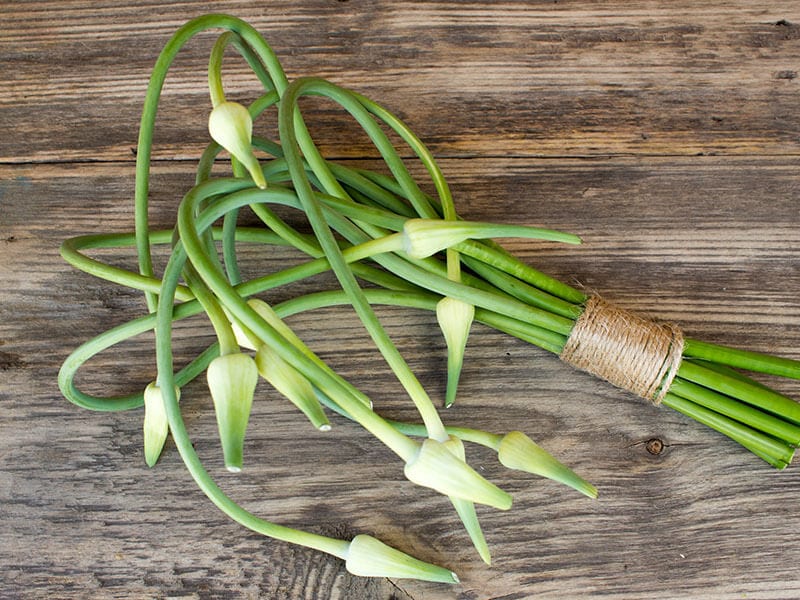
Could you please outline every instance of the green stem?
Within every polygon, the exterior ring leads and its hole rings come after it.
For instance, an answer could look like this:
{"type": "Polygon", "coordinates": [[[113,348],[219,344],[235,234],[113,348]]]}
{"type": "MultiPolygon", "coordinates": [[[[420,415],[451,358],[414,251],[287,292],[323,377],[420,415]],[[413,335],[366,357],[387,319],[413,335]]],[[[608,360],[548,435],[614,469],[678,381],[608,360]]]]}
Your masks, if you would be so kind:
{"type": "Polygon", "coordinates": [[[230,322],[219,303],[208,288],[199,277],[191,265],[187,265],[184,269],[184,277],[190,289],[206,313],[218,339],[221,355],[234,354],[240,350],[230,322]]]}
{"type": "Polygon", "coordinates": [[[793,448],[786,444],[730,419],[713,411],[696,404],[675,394],[668,393],[663,400],[663,404],[703,424],[724,434],[740,444],[773,466],[779,469],[785,468],[791,460],[793,453],[793,448]]]}
{"type": "Polygon", "coordinates": [[[684,354],[690,357],[707,360],[733,367],[787,378],[800,379],[800,361],[767,355],[755,352],[735,349],[691,339],[684,339],[684,354]]]}
{"type": "Polygon", "coordinates": [[[257,517],[237,504],[221,490],[204,468],[189,438],[174,389],[173,364],[171,340],[174,294],[179,274],[186,257],[180,244],[175,247],[165,271],[157,312],[156,337],[156,350],[159,379],[171,433],[184,463],[199,487],[214,504],[227,515],[244,526],[260,534],[319,550],[346,560],[349,542],[281,526],[257,517]]]}
{"type": "Polygon", "coordinates": [[[684,380],[679,378],[675,378],[670,388],[670,392],[690,400],[709,409],[743,423],[753,428],[775,437],[793,446],[800,446],[800,427],[787,422],[782,419],[760,411],[747,404],[742,403],[710,389],[684,380]]]}
{"type": "MultiPolygon", "coordinates": [[[[190,21],[175,32],[161,52],[152,71],[146,94],[141,118],[137,148],[135,194],[135,224],[140,273],[148,278],[154,274],[150,249],[148,242],[148,201],[150,162],[155,121],[162,88],[171,64],[178,52],[195,35],[210,28],[221,28],[235,32],[260,58],[270,75],[275,90],[280,95],[289,83],[273,51],[256,30],[240,19],[225,15],[205,15],[190,21]]],[[[154,294],[146,291],[145,296],[148,308],[151,312],[155,310],[157,299],[154,294]]]]}
{"type": "Polygon", "coordinates": [[[757,407],[769,413],[775,414],[792,423],[800,426],[800,405],[791,399],[776,392],[725,374],[708,369],[699,364],[683,360],[677,374],[681,378],[713,389],[717,391],[757,407]]]}
{"type": "Polygon", "coordinates": [[[232,42],[233,32],[226,32],[219,36],[210,53],[208,68],[208,84],[212,107],[216,107],[226,101],[225,98],[224,88],[222,80],[221,70],[225,49],[232,42]]]}
{"type": "Polygon", "coordinates": [[[321,205],[310,185],[300,153],[301,148],[309,164],[325,186],[327,192],[333,195],[344,192],[325,166],[303,124],[297,105],[299,98],[306,93],[329,93],[327,86],[319,87],[319,80],[308,79],[296,81],[288,87],[283,95],[279,109],[279,129],[284,151],[296,192],[317,238],[341,286],[348,294],[356,312],[386,361],[415,404],[432,438],[445,442],[447,436],[437,412],[427,393],[388,336],[371,308],[346,261],[325,218],[321,205]]]}
{"type": "MultiPolygon", "coordinates": [[[[352,395],[353,391],[342,379],[323,369],[282,336],[250,307],[217,269],[215,263],[205,256],[200,232],[211,224],[203,219],[196,221],[193,216],[199,202],[218,193],[220,184],[214,180],[194,188],[186,195],[179,208],[178,215],[178,227],[182,244],[196,269],[211,290],[239,321],[273,348],[280,351],[286,360],[312,382],[336,395],[336,400],[366,428],[407,462],[417,453],[418,445],[389,426],[377,415],[352,395]]],[[[269,189],[260,192],[265,195],[279,193],[277,190],[269,189]]],[[[226,181],[227,185],[232,185],[232,181],[226,181]]]]}

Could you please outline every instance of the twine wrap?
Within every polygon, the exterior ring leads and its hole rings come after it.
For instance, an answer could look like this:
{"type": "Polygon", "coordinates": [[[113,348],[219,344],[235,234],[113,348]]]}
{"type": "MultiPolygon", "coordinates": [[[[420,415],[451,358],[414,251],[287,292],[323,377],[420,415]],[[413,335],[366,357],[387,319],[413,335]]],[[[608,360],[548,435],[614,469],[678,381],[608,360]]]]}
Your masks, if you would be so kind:
{"type": "Polygon", "coordinates": [[[563,361],[650,401],[657,405],[661,402],[668,391],[680,365],[683,348],[683,334],[677,326],[653,321],[620,309],[596,296],[592,296],[587,302],[583,312],[576,322],[560,356],[563,361]]]}

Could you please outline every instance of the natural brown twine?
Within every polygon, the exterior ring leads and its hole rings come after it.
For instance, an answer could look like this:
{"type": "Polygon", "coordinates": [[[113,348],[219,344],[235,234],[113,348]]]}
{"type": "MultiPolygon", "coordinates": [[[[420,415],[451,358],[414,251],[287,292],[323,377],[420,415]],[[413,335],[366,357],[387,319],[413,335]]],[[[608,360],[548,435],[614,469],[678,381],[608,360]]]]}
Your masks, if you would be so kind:
{"type": "Polygon", "coordinates": [[[667,393],[680,365],[683,348],[683,334],[677,326],[653,321],[620,309],[596,296],[592,296],[586,303],[584,311],[578,319],[560,355],[562,360],[654,403],[659,404],[667,393]]]}

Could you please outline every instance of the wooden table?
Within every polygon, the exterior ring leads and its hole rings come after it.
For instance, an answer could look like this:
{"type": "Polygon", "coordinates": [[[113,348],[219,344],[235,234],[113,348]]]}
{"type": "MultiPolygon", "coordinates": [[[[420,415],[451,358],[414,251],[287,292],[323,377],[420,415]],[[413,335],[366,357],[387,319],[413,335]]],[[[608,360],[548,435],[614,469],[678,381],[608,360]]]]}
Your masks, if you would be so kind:
{"type": "MultiPolygon", "coordinates": [[[[59,242],[77,234],[131,230],[138,119],[151,67],[173,30],[205,10],[230,12],[251,22],[272,44],[290,77],[317,75],[362,92],[401,115],[438,156],[465,218],[539,224],[579,233],[586,243],[578,248],[514,241],[508,247],[548,274],[602,293],[625,307],[680,323],[692,337],[800,359],[800,5],[796,2],[508,2],[348,2],[98,3],[56,0],[49,2],[5,2],[2,7],[0,121],[0,407],[0,596],[4,598],[461,598],[797,598],[800,594],[796,466],[778,473],[727,439],[665,408],[652,407],[508,336],[478,325],[470,342],[459,401],[443,414],[446,422],[500,432],[522,429],[601,489],[595,502],[552,482],[501,469],[491,453],[471,450],[472,465],[515,496],[512,511],[479,510],[494,557],[492,567],[479,561],[446,499],[408,484],[392,454],[354,425],[337,418],[330,434],[315,433],[265,386],[259,389],[247,441],[246,470],[236,478],[221,468],[208,394],[202,382],[187,386],[181,402],[196,446],[223,487],[249,510],[284,524],[344,537],[367,531],[410,553],[457,570],[463,582],[456,586],[350,577],[338,560],[261,537],[229,521],[197,490],[170,441],[156,469],[142,461],[141,410],[97,414],[67,404],[55,384],[60,363],[76,344],[146,311],[141,295],[72,270],[58,257],[59,242]]],[[[169,76],[157,125],[151,196],[155,226],[169,227],[207,138],[205,68],[213,36],[206,33],[190,43],[169,76]]],[[[290,321],[311,347],[371,396],[382,415],[413,419],[408,402],[349,309],[328,309],[290,321]]],[[[385,325],[431,394],[441,396],[445,350],[430,313],[382,308],[385,325]]],[[[97,358],[80,379],[86,390],[116,392],[138,390],[155,375],[149,336],[97,358]]],[[[308,103],[309,120],[325,156],[374,167],[377,154],[338,111],[323,102],[308,103]]],[[[232,99],[253,100],[259,85],[232,56],[225,85],[232,99]]],[[[182,330],[181,349],[187,356],[211,338],[202,320],[182,330]]],[[[274,269],[284,257],[249,257],[250,265],[274,269]]],[[[783,393],[800,397],[800,384],[776,382],[783,393]]],[[[134,256],[119,251],[109,259],[133,268],[134,256]]]]}

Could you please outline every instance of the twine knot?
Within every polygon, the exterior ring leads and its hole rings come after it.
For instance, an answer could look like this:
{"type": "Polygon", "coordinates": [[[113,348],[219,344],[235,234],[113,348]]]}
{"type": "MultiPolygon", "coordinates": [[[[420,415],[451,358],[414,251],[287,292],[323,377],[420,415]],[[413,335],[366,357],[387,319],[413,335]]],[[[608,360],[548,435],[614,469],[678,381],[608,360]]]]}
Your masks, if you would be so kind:
{"type": "Polygon", "coordinates": [[[577,320],[560,355],[563,361],[650,401],[657,405],[661,402],[668,391],[680,365],[683,348],[683,335],[680,329],[673,324],[661,323],[625,311],[593,295],[586,303],[584,311],[577,320]]]}

